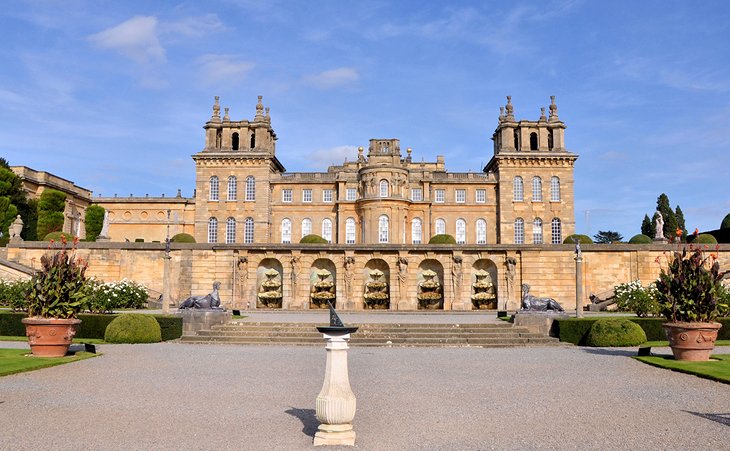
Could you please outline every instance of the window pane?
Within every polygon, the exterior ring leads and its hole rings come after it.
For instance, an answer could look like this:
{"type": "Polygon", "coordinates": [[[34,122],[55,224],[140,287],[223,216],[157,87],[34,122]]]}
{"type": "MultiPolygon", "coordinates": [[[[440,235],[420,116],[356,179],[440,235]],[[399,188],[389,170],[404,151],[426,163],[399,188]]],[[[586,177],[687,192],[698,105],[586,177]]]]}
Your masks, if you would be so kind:
{"type": "Polygon", "coordinates": [[[305,202],[312,202],[312,190],[310,189],[304,189],[302,193],[302,201],[305,202]]]}
{"type": "Polygon", "coordinates": [[[485,203],[486,201],[486,190],[482,189],[477,189],[476,192],[476,199],[475,199],[477,203],[485,203]]]}
{"type": "Polygon", "coordinates": [[[255,178],[252,176],[248,176],[246,180],[246,201],[255,201],[255,178]]]}
{"type": "Polygon", "coordinates": [[[209,219],[208,230],[208,242],[211,243],[217,243],[217,218],[214,217],[209,219]]]}
{"type": "Polygon", "coordinates": [[[541,178],[536,176],[537,177],[533,177],[532,184],[532,200],[536,202],[541,202],[542,200],[542,183],[541,178]]]}
{"type": "Polygon", "coordinates": [[[521,218],[516,218],[514,225],[514,238],[515,244],[524,244],[524,220],[521,218]]]}
{"type": "Polygon", "coordinates": [[[244,230],[244,243],[249,244],[254,243],[254,222],[253,218],[249,217],[245,219],[244,230]]]}
{"type": "Polygon", "coordinates": [[[229,217],[226,222],[226,243],[229,244],[235,243],[236,227],[236,221],[233,217],[229,217]]]}
{"type": "Polygon", "coordinates": [[[324,219],[322,223],[322,237],[331,243],[332,241],[332,223],[330,219],[324,219]]]}
{"type": "Polygon", "coordinates": [[[284,189],[282,192],[282,201],[285,202],[292,202],[292,189],[284,189]]]}
{"type": "Polygon", "coordinates": [[[379,228],[378,226],[379,234],[378,232],[379,239],[379,243],[389,243],[389,235],[388,230],[389,226],[388,217],[384,215],[379,217],[379,228]]]}
{"type": "Polygon", "coordinates": [[[456,191],[456,202],[459,203],[464,203],[465,201],[466,195],[466,191],[464,190],[459,189],[457,190],[456,191]]]}
{"type": "Polygon", "coordinates": [[[355,244],[356,232],[356,221],[352,218],[348,218],[346,221],[346,244],[355,244]]]}
{"type": "Polygon", "coordinates": [[[446,232],[445,230],[446,224],[444,219],[437,219],[435,222],[435,234],[445,234],[446,232]]]}
{"type": "Polygon", "coordinates": [[[533,244],[543,244],[543,224],[541,218],[536,218],[533,223],[533,244]]]}
{"type": "Polygon", "coordinates": [[[486,244],[486,221],[482,219],[478,219],[476,223],[476,244],[486,244]]]}
{"type": "Polygon", "coordinates": [[[238,200],[237,199],[237,178],[234,176],[229,176],[228,179],[228,187],[227,200],[232,201],[238,200]]]}
{"type": "Polygon", "coordinates": [[[292,229],[292,222],[286,218],[282,220],[281,229],[281,243],[291,243],[292,229]]]}
{"type": "Polygon", "coordinates": [[[357,192],[356,188],[347,188],[346,195],[346,200],[351,201],[355,201],[357,198],[357,192]]]}
{"type": "Polygon", "coordinates": [[[389,184],[387,180],[381,180],[380,183],[380,197],[388,197],[389,188],[389,184]]]}
{"type": "Polygon", "coordinates": [[[412,222],[412,244],[421,244],[422,240],[422,222],[420,218],[415,218],[412,222]]]}
{"type": "Polygon", "coordinates": [[[521,177],[518,176],[514,178],[513,195],[513,200],[516,201],[523,201],[524,196],[523,187],[523,181],[521,177]]]}
{"type": "Polygon", "coordinates": [[[551,178],[551,201],[555,202],[559,202],[560,200],[560,182],[559,178],[555,176],[551,178]]]}
{"type": "Polygon", "coordinates": [[[559,218],[554,218],[551,223],[552,240],[551,241],[552,244],[562,244],[562,237],[561,222],[559,218]]]}
{"type": "Polygon", "coordinates": [[[465,244],[466,240],[466,222],[462,219],[458,219],[456,222],[456,240],[457,244],[465,244]]]}
{"type": "Polygon", "coordinates": [[[209,188],[210,194],[209,199],[212,201],[218,201],[219,199],[219,180],[217,176],[212,176],[210,179],[209,188]]]}
{"type": "Polygon", "coordinates": [[[332,202],[332,198],[333,192],[331,189],[326,189],[324,190],[323,191],[323,202],[332,202]]]}
{"type": "Polygon", "coordinates": [[[310,219],[306,218],[302,220],[302,237],[312,234],[312,222],[310,219]]]}

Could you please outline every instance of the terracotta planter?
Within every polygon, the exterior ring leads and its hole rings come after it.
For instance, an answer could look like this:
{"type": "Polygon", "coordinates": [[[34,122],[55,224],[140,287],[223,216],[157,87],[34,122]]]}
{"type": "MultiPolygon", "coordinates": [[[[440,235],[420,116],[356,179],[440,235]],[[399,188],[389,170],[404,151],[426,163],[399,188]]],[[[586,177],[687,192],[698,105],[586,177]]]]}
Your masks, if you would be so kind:
{"type": "Polygon", "coordinates": [[[26,332],[33,356],[42,357],[61,357],[65,356],[78,327],[82,320],[74,319],[40,318],[35,317],[33,318],[26,318],[21,321],[26,326],[26,332]]]}
{"type": "Polygon", "coordinates": [[[718,335],[718,330],[723,326],[719,323],[685,322],[675,322],[662,324],[676,360],[689,361],[708,361],[718,335]]]}

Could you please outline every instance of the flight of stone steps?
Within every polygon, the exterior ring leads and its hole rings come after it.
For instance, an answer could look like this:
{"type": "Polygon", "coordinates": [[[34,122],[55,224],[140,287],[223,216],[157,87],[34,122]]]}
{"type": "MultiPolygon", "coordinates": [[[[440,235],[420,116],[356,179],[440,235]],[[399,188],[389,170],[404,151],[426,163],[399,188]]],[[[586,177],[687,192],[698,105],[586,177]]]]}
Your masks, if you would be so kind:
{"type": "MultiPolygon", "coordinates": [[[[352,324],[359,327],[358,331],[351,335],[350,346],[438,347],[515,347],[560,345],[558,339],[530,332],[527,328],[516,327],[508,323],[498,324],[352,324]]],[[[248,322],[235,320],[226,324],[214,326],[212,330],[201,330],[194,336],[182,336],[181,341],[185,343],[206,343],[260,345],[311,345],[322,346],[324,342],[322,334],[316,330],[316,324],[305,323],[248,322]]]]}

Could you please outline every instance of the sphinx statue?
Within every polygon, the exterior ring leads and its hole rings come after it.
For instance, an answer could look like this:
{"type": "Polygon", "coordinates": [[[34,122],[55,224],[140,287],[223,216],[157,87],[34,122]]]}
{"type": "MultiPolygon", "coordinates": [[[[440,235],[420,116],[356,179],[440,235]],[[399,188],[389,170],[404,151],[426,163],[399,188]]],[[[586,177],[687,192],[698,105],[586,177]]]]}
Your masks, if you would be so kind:
{"type": "Polygon", "coordinates": [[[546,311],[550,310],[562,312],[564,310],[557,301],[551,298],[534,296],[529,293],[530,287],[528,284],[522,284],[522,294],[521,311],[546,311]]]}
{"type": "Polygon", "coordinates": [[[213,291],[205,296],[192,296],[183,301],[179,307],[179,309],[198,309],[219,310],[223,310],[220,306],[220,301],[219,290],[221,283],[217,281],[213,283],[213,291]]]}

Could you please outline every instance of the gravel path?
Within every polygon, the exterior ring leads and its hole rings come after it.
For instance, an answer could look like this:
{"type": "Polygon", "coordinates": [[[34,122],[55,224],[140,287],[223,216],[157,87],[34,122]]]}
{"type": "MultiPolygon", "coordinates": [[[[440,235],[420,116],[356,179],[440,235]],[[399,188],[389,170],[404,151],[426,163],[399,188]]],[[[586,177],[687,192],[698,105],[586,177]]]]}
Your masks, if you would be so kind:
{"type": "MultiPolygon", "coordinates": [[[[562,347],[515,349],[423,348],[354,348],[349,355],[351,384],[359,402],[355,422],[357,449],[372,450],[582,449],[729,449],[730,425],[700,416],[730,413],[730,386],[645,365],[626,357],[636,350],[562,347]]],[[[0,449],[26,450],[49,449],[99,450],[202,449],[290,450],[310,449],[317,422],[314,416],[314,400],[322,385],[325,360],[324,348],[272,347],[164,343],[151,345],[101,345],[101,357],[37,371],[0,378],[0,449]]],[[[718,352],[730,352],[726,346],[718,352]]]]}

